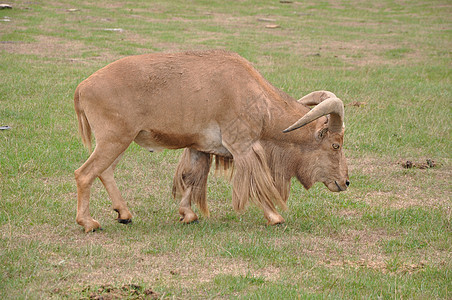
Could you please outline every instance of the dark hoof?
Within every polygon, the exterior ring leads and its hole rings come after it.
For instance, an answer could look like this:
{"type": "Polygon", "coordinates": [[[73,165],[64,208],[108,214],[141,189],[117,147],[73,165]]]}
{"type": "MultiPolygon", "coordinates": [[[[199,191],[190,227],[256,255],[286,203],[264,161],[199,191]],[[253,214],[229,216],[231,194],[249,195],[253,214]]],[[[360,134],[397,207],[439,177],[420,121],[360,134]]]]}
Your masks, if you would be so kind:
{"type": "Polygon", "coordinates": [[[266,226],[269,227],[275,227],[279,228],[280,227],[284,227],[286,226],[285,222],[278,222],[280,223],[271,224],[267,223],[266,226]]]}
{"type": "Polygon", "coordinates": [[[132,219],[117,219],[118,222],[122,224],[130,224],[132,223],[132,219]]]}

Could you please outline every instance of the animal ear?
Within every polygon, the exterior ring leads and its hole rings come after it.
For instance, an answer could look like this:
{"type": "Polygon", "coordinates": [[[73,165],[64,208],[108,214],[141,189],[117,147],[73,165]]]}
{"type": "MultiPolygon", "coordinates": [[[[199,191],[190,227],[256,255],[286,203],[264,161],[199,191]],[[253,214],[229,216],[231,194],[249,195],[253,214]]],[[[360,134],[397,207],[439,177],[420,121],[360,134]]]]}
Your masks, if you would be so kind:
{"type": "Polygon", "coordinates": [[[328,127],[324,127],[320,129],[316,132],[315,136],[316,134],[316,139],[320,141],[321,140],[326,136],[328,131],[328,127]]]}

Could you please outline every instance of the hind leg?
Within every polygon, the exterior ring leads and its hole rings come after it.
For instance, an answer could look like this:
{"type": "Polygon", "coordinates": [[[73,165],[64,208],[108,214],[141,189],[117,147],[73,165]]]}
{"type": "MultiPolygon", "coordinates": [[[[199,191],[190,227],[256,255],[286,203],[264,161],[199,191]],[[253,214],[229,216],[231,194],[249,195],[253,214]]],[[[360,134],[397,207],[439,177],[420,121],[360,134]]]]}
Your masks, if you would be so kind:
{"type": "Polygon", "coordinates": [[[181,196],[181,200],[179,210],[181,217],[180,221],[184,223],[190,223],[196,221],[198,217],[191,208],[192,202],[195,202],[203,213],[203,214],[208,216],[207,199],[206,200],[207,179],[211,164],[211,158],[210,154],[198,151],[190,148],[186,148],[183,153],[177,168],[173,183],[173,197],[181,196]]]}
{"type": "Polygon", "coordinates": [[[130,223],[132,220],[132,216],[130,212],[127,207],[127,205],[121,195],[114,178],[114,171],[116,166],[121,158],[123,153],[118,156],[111,166],[106,169],[99,177],[107,191],[112,203],[113,210],[117,212],[118,216],[117,220],[121,223],[126,224],[130,223]]]}
{"type": "MultiPolygon", "coordinates": [[[[110,142],[105,142],[99,141],[94,151],[89,158],[80,168],[75,171],[75,177],[77,184],[78,201],[77,208],[77,213],[76,220],[79,225],[83,226],[86,233],[100,228],[100,224],[90,216],[89,205],[90,192],[93,181],[104,173],[126,149],[130,143],[110,142]]],[[[107,179],[110,179],[107,174],[107,179]]]]}

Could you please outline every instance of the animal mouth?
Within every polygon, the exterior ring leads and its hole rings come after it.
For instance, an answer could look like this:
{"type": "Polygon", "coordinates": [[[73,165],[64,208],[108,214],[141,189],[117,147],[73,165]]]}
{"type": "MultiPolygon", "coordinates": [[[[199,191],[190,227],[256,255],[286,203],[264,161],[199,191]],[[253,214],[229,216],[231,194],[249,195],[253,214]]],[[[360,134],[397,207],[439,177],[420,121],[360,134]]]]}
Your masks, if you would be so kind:
{"type": "Polygon", "coordinates": [[[334,182],[339,190],[339,191],[343,191],[346,189],[341,188],[339,184],[338,185],[337,181],[334,181],[334,182]]]}

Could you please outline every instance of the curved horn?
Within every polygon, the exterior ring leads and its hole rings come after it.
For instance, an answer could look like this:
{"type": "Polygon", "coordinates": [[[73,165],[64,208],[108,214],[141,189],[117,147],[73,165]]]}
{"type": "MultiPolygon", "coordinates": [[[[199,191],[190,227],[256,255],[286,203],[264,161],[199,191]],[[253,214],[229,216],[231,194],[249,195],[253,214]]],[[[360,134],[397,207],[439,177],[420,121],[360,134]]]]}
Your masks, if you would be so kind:
{"type": "Polygon", "coordinates": [[[335,94],[331,92],[327,91],[314,91],[316,92],[312,92],[296,101],[298,102],[305,105],[310,106],[317,105],[329,98],[337,98],[335,94]]]}
{"type": "Polygon", "coordinates": [[[305,115],[292,125],[282,132],[286,133],[299,128],[325,115],[330,114],[330,119],[328,127],[330,131],[335,132],[341,132],[343,127],[344,113],[344,106],[342,101],[338,98],[334,97],[335,98],[329,98],[321,102],[305,115]]]}

